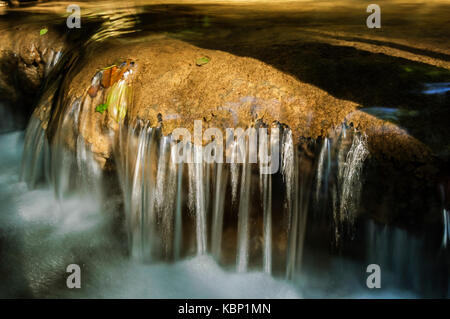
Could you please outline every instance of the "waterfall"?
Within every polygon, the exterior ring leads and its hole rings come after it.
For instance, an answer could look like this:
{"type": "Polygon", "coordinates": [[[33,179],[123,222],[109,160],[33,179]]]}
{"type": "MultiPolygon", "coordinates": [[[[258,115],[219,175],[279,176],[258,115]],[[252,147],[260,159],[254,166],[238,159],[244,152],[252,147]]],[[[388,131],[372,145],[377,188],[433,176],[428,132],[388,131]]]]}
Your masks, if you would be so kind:
{"type": "MultiPolygon", "coordinates": [[[[268,153],[269,147],[269,143],[268,139],[262,136],[259,136],[260,149],[259,156],[259,180],[261,199],[263,211],[263,270],[267,273],[272,273],[272,178],[271,174],[265,174],[263,156],[268,153]]],[[[271,143],[279,143],[273,138],[273,134],[271,143]]]]}
{"type": "Polygon", "coordinates": [[[237,268],[236,266],[238,272],[243,272],[247,271],[249,254],[249,201],[251,182],[251,165],[246,161],[242,164],[241,184],[240,199],[239,203],[238,220],[238,226],[237,233],[238,231],[237,248],[237,268]]]}
{"type": "Polygon", "coordinates": [[[192,160],[189,164],[189,194],[191,211],[193,211],[195,215],[196,227],[195,226],[196,232],[197,254],[200,255],[206,253],[206,245],[207,241],[206,226],[205,196],[204,190],[203,163],[201,162],[202,156],[202,146],[194,145],[191,152],[192,156],[192,160]]]}
{"type": "Polygon", "coordinates": [[[283,175],[286,185],[286,197],[288,200],[288,213],[289,219],[287,243],[286,268],[286,278],[291,279],[301,271],[304,243],[311,190],[311,186],[313,181],[313,171],[302,169],[302,165],[305,160],[305,154],[294,147],[291,131],[285,131],[285,137],[283,145],[283,175]],[[288,180],[290,186],[288,189],[288,180]]]}
{"type": "Polygon", "coordinates": [[[439,189],[443,207],[442,210],[442,224],[443,230],[442,243],[442,247],[445,248],[450,244],[450,211],[445,207],[448,194],[448,192],[446,195],[446,186],[447,188],[447,193],[449,184],[442,183],[439,185],[439,189]]]}
{"type": "Polygon", "coordinates": [[[232,162],[230,163],[231,177],[232,199],[232,203],[236,203],[239,174],[238,152],[238,144],[235,142],[233,142],[231,147],[232,157],[232,162]]]}
{"type": "MultiPolygon", "coordinates": [[[[203,179],[203,168],[201,163],[194,163],[195,171],[195,175],[191,177],[196,179],[194,180],[195,190],[195,196],[196,218],[196,226],[197,248],[197,254],[204,254],[206,251],[206,222],[205,199],[203,179]]],[[[194,149],[194,153],[197,151],[194,149]]]]}
{"type": "Polygon", "coordinates": [[[294,272],[297,240],[298,210],[298,169],[295,171],[295,162],[294,147],[292,137],[292,132],[289,130],[285,130],[283,134],[282,145],[282,174],[286,189],[286,198],[288,221],[288,235],[286,276],[291,278],[294,272]]]}
{"type": "Polygon", "coordinates": [[[353,139],[351,147],[347,154],[346,161],[339,166],[339,180],[341,184],[340,213],[341,221],[349,221],[352,225],[356,217],[355,215],[359,207],[360,195],[362,186],[361,177],[363,166],[363,164],[369,153],[365,136],[356,134],[353,139]]]}
{"type": "Polygon", "coordinates": [[[25,140],[23,158],[21,169],[21,180],[25,181],[31,188],[35,188],[37,184],[43,179],[45,172],[44,164],[45,160],[44,158],[49,151],[48,142],[45,135],[45,131],[41,126],[41,121],[33,115],[31,118],[25,133],[25,140]]]}
{"type": "Polygon", "coordinates": [[[158,212],[162,212],[165,204],[164,198],[165,196],[165,187],[166,167],[168,163],[167,156],[169,145],[168,146],[169,141],[169,137],[162,137],[160,145],[157,166],[157,173],[155,195],[155,202],[156,208],[158,212]]]}
{"type": "Polygon", "coordinates": [[[78,120],[81,106],[80,100],[75,100],[69,109],[66,115],[62,117],[61,124],[57,129],[51,142],[49,141],[40,121],[37,116],[33,114],[26,130],[24,148],[24,154],[21,169],[21,179],[27,182],[30,187],[34,188],[41,183],[47,183],[51,184],[58,199],[63,200],[64,197],[75,191],[79,193],[90,194],[94,192],[98,197],[102,194],[100,183],[102,176],[101,168],[95,160],[89,144],[78,133],[78,120]],[[69,149],[66,143],[69,139],[72,149],[69,149]]]}
{"type": "Polygon", "coordinates": [[[356,131],[347,132],[345,124],[341,125],[330,138],[323,138],[317,166],[316,179],[315,198],[316,210],[323,209],[326,211],[331,207],[334,224],[334,236],[336,244],[338,244],[344,229],[351,230],[357,216],[357,212],[359,208],[362,188],[362,173],[365,161],[369,154],[366,136],[356,131]],[[328,202],[328,198],[331,198],[331,202],[328,202]]]}
{"type": "Polygon", "coordinates": [[[443,236],[442,245],[445,249],[450,243],[450,212],[444,208],[443,211],[443,236]]]}
{"type": "Polygon", "coordinates": [[[54,50],[50,49],[49,57],[48,58],[45,68],[45,76],[47,76],[50,72],[60,60],[62,56],[62,52],[60,51],[55,52],[54,50]]]}
{"type": "Polygon", "coordinates": [[[181,248],[181,238],[182,226],[181,221],[182,199],[182,167],[171,160],[176,149],[175,144],[169,136],[161,136],[160,130],[141,123],[136,128],[121,127],[119,135],[118,148],[115,152],[118,163],[121,183],[124,195],[125,207],[132,255],[140,259],[149,260],[159,256],[163,258],[179,257],[181,248]]]}
{"type": "Polygon", "coordinates": [[[331,166],[330,142],[331,141],[327,137],[324,140],[319,156],[318,164],[316,188],[316,202],[318,202],[321,194],[327,194],[328,190],[328,180],[330,172],[331,166]],[[322,193],[322,187],[325,188],[322,193]]]}
{"type": "Polygon", "coordinates": [[[286,189],[286,199],[288,211],[288,229],[290,228],[291,224],[293,200],[294,180],[294,147],[291,130],[288,129],[284,131],[282,142],[282,154],[281,152],[282,159],[282,173],[286,189]]]}
{"type": "Polygon", "coordinates": [[[171,138],[167,137],[162,137],[158,161],[157,178],[157,188],[155,194],[158,217],[161,222],[161,236],[163,243],[165,256],[170,256],[172,247],[173,237],[173,230],[174,208],[176,207],[177,189],[177,166],[174,161],[170,160],[173,156],[172,154],[176,152],[176,144],[171,141],[171,138]]]}
{"type": "MultiPolygon", "coordinates": [[[[286,182],[287,193],[285,197],[290,198],[287,205],[288,215],[288,229],[286,265],[286,278],[292,278],[295,272],[296,266],[296,259],[299,229],[298,230],[299,222],[299,200],[298,170],[285,171],[283,168],[283,175],[286,181],[289,180],[291,184],[289,188],[286,182]]],[[[294,162],[294,151],[292,146],[288,146],[289,151],[288,155],[283,152],[283,156],[287,156],[288,159],[283,159],[283,164],[288,160],[294,162]]],[[[289,166],[293,167],[294,163],[290,163],[289,166]]]]}
{"type": "MultiPolygon", "coordinates": [[[[330,198],[334,199],[337,229],[342,229],[342,224],[354,222],[362,185],[361,178],[363,163],[368,154],[365,137],[355,132],[345,132],[344,128],[338,132],[338,137],[323,138],[318,156],[312,160],[307,150],[313,143],[303,141],[303,147],[297,147],[291,129],[284,128],[280,139],[279,134],[269,134],[269,139],[252,129],[242,146],[235,140],[229,145],[232,163],[203,163],[203,149],[201,145],[187,143],[186,148],[189,154],[187,163],[176,162],[177,143],[171,135],[163,136],[161,129],[139,120],[135,125],[120,123],[116,132],[110,135],[115,165],[123,197],[125,220],[131,256],[143,261],[176,260],[193,253],[200,255],[211,253],[218,262],[224,261],[222,250],[225,236],[236,235],[235,267],[238,272],[246,272],[255,262],[250,258],[255,254],[254,236],[261,233],[261,267],[265,273],[273,273],[273,252],[280,247],[274,244],[274,226],[278,230],[283,220],[288,222],[284,226],[286,245],[284,266],[287,279],[295,277],[301,269],[310,197],[326,201],[330,198]],[[269,150],[279,156],[281,166],[276,174],[268,174],[266,158],[269,150]],[[251,161],[252,147],[250,141],[256,138],[259,142],[258,167],[251,161]],[[260,210],[253,206],[254,195],[259,193],[260,210]],[[274,196],[283,198],[284,202],[273,201],[274,196]],[[273,188],[280,180],[285,187],[273,188]],[[237,221],[231,218],[233,211],[237,211],[237,221]],[[253,181],[259,180],[259,188],[254,188],[253,181]],[[335,196],[328,197],[328,192],[334,192],[335,196]],[[253,228],[258,222],[262,229],[253,228]]],[[[75,99],[60,119],[50,143],[39,119],[33,116],[27,128],[22,176],[31,186],[45,180],[52,185],[58,198],[64,198],[73,186],[80,188],[87,185],[89,190],[101,188],[102,170],[94,157],[89,145],[80,134],[80,116],[84,116],[82,99],[75,99]],[[73,141],[72,149],[67,149],[67,141],[73,141]]],[[[447,229],[443,237],[448,239],[448,216],[444,216],[447,229]]]]}
{"type": "Polygon", "coordinates": [[[183,165],[181,162],[178,166],[177,181],[176,206],[175,223],[175,227],[174,252],[174,256],[175,260],[179,259],[181,254],[182,240],[182,199],[183,201],[182,195],[182,191],[183,169],[183,165]]]}
{"type": "Polygon", "coordinates": [[[215,191],[214,205],[213,210],[212,238],[211,250],[214,257],[218,260],[220,260],[221,254],[222,235],[223,229],[224,206],[225,200],[225,194],[227,182],[228,173],[223,168],[223,163],[217,163],[216,166],[215,191]]]}
{"type": "Polygon", "coordinates": [[[263,180],[263,184],[261,192],[263,195],[262,203],[263,207],[263,271],[270,274],[272,271],[272,178],[270,174],[266,174],[262,176],[263,180]]]}

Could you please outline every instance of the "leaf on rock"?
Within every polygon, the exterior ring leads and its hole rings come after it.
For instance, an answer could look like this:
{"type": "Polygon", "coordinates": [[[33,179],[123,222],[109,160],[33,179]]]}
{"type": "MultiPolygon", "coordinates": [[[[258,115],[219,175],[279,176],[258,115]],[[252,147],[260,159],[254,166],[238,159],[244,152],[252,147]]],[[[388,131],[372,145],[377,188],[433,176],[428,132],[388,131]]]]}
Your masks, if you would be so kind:
{"type": "Polygon", "coordinates": [[[46,28],[44,28],[40,30],[40,36],[41,36],[45,35],[48,31],[48,29],[46,28]]]}
{"type": "Polygon", "coordinates": [[[103,114],[106,109],[107,111],[108,105],[109,104],[104,103],[103,104],[99,104],[95,109],[95,111],[100,113],[103,114]]]}
{"type": "Polygon", "coordinates": [[[210,58],[208,57],[203,57],[196,60],[196,65],[198,66],[202,66],[210,62],[210,58]]]}

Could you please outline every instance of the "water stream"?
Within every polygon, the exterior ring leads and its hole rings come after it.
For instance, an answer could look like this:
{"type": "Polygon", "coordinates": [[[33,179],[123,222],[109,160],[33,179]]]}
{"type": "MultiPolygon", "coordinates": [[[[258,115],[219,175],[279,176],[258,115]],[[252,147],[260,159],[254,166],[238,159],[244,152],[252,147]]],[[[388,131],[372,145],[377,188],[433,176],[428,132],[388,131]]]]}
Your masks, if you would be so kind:
{"type": "MultiPolygon", "coordinates": [[[[135,122],[121,121],[115,129],[108,127],[103,142],[112,146],[112,154],[105,163],[97,158],[82,134],[93,116],[85,97],[62,96],[67,78],[76,75],[81,68],[76,53],[53,51],[44,71],[47,81],[42,85],[38,104],[62,108],[48,126],[33,113],[25,131],[7,121],[0,121],[0,165],[0,243],[1,251],[0,275],[3,279],[0,297],[81,297],[196,298],[228,297],[245,298],[363,297],[449,297],[450,216],[445,191],[441,202],[430,199],[425,217],[438,211],[441,218],[427,228],[412,221],[396,220],[394,212],[399,209],[408,210],[405,202],[417,194],[398,186],[396,176],[386,176],[386,171],[395,172],[406,178],[402,169],[372,154],[369,144],[370,137],[346,121],[318,138],[294,138],[292,129],[281,123],[273,123],[268,136],[257,130],[249,130],[243,144],[235,140],[224,147],[232,161],[206,162],[203,156],[204,145],[186,143],[182,146],[188,161],[176,162],[180,143],[170,134],[165,134],[161,123],[154,125],[139,119],[135,122]],[[64,287],[67,264],[81,264],[83,272],[83,290],[69,290],[64,287]],[[379,263],[383,270],[383,290],[369,290],[366,285],[366,266],[379,263]],[[276,171],[268,174],[267,162],[280,164],[276,171]],[[383,174],[387,187],[383,190],[378,176],[383,174]],[[258,160],[255,164],[250,158],[256,153],[258,160]],[[252,141],[257,141],[258,149],[253,149],[252,141]]],[[[141,13],[132,11],[103,21],[97,31],[84,39],[83,52],[88,56],[91,46],[112,37],[159,33],[139,19],[141,13]]],[[[179,24],[161,23],[158,28],[168,28],[179,38],[190,34],[183,16],[175,15],[179,24]]],[[[397,121],[400,114],[394,108],[365,108],[368,114],[397,121]]],[[[448,82],[426,84],[425,95],[441,95],[448,91],[448,82]]],[[[118,90],[126,90],[126,79],[117,84],[118,90]]],[[[99,82],[99,72],[92,79],[93,86],[99,82]]],[[[115,116],[120,118],[120,110],[117,106],[115,116]]]]}

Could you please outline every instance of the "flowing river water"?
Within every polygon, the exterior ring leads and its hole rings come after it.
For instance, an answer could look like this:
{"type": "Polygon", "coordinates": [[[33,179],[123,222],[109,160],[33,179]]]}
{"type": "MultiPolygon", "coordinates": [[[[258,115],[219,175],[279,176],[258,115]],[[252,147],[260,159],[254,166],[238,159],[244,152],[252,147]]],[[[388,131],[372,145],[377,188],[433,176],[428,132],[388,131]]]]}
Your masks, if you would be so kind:
{"type": "MultiPolygon", "coordinates": [[[[265,139],[257,133],[253,136],[265,150],[279,148],[279,170],[274,174],[264,174],[262,164],[249,163],[250,143],[241,150],[233,143],[227,151],[235,155],[240,151],[245,155],[242,163],[176,163],[172,160],[177,142],[143,121],[133,125],[124,125],[110,135],[114,145],[115,170],[102,170],[78,129],[83,117],[83,104],[76,99],[62,116],[50,142],[48,136],[35,116],[10,117],[7,108],[1,121],[0,150],[0,255],[1,297],[146,298],[347,298],[450,297],[449,259],[450,231],[450,216],[446,206],[439,201],[439,188],[443,203],[447,194],[442,185],[436,185],[436,195],[422,206],[431,213],[438,213],[442,218],[431,226],[411,227],[379,220],[367,213],[380,195],[379,211],[388,216],[391,210],[408,209],[409,195],[400,195],[395,183],[404,177],[401,172],[384,182],[393,188],[382,189],[379,174],[384,168],[370,153],[367,135],[346,122],[340,124],[327,136],[295,142],[290,128],[278,123],[280,135],[271,134],[265,139]],[[82,271],[82,289],[66,288],[66,267],[71,264],[79,264],[82,271]],[[367,268],[371,264],[381,265],[382,273],[382,289],[369,289],[366,284],[367,268]],[[73,135],[74,147],[70,150],[64,143],[64,138],[73,135]],[[29,122],[23,130],[23,117],[29,122]]],[[[161,13],[162,7],[148,10],[138,6],[110,12],[107,20],[100,12],[90,13],[90,28],[97,30],[83,38],[85,49],[105,38],[124,37],[130,41],[143,36],[140,32],[173,32],[174,37],[198,42],[199,30],[212,23],[204,14],[186,23],[185,7],[161,13]]],[[[60,72],[42,86],[42,91],[55,91],[60,80],[67,76],[59,66],[77,55],[69,52],[54,52],[45,73],[60,72]]],[[[231,16],[215,25],[214,30],[218,31],[234,23],[231,16]]],[[[382,118],[382,111],[389,108],[371,107],[366,109],[382,118]]],[[[193,159],[198,153],[196,146],[187,145],[193,159]]],[[[390,121],[402,116],[399,112],[389,112],[390,121]]],[[[430,85],[426,84],[424,94],[435,94],[430,85]]],[[[446,84],[439,81],[440,94],[445,94],[446,84]]],[[[207,46],[224,44],[211,42],[207,46]]]]}

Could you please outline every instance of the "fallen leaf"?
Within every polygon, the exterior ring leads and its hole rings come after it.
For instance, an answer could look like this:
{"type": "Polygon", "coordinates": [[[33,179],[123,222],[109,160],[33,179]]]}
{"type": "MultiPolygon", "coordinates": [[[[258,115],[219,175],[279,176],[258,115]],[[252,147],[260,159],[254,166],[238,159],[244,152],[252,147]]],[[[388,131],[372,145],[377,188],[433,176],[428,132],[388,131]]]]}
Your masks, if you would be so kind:
{"type": "Polygon", "coordinates": [[[108,105],[109,104],[104,103],[103,104],[99,104],[95,109],[95,112],[99,112],[99,113],[103,114],[106,109],[107,111],[108,105]]]}
{"type": "Polygon", "coordinates": [[[45,35],[48,31],[48,29],[46,28],[44,28],[40,30],[40,36],[41,36],[45,35]]]}
{"type": "Polygon", "coordinates": [[[196,60],[196,65],[198,66],[202,66],[210,62],[210,58],[208,57],[203,57],[196,60]]]}

